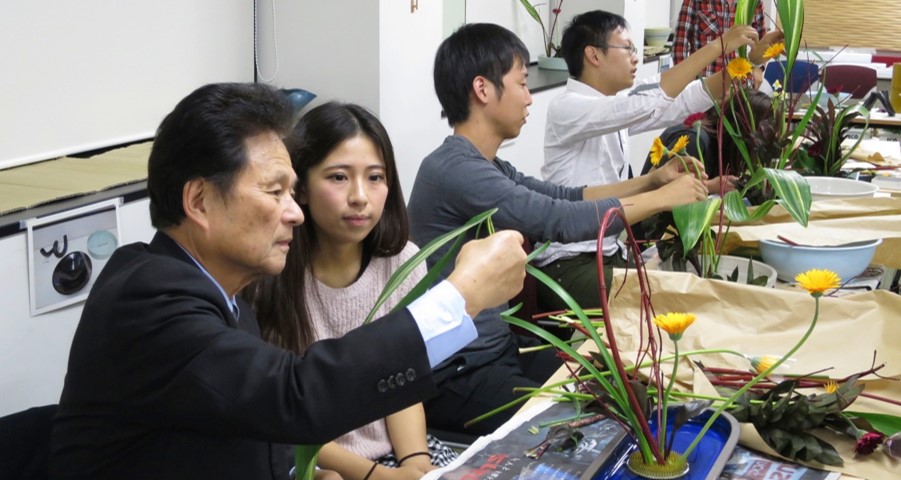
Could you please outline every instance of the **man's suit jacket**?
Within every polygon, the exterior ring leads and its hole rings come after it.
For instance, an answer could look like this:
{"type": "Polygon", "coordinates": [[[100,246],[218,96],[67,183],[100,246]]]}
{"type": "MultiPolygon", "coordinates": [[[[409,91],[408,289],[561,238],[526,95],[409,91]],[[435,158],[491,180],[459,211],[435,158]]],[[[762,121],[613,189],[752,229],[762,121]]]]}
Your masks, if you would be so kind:
{"type": "MultiPolygon", "coordinates": [[[[270,443],[319,444],[434,395],[435,389],[425,347],[416,324],[406,310],[386,316],[341,338],[313,344],[302,357],[260,341],[255,324],[248,327],[256,336],[240,329],[222,293],[173,240],[159,232],[150,244],[132,244],[116,250],[95,283],[87,301],[73,341],[65,383],[53,431],[50,478],[131,479],[239,479],[286,478],[281,450],[270,443]]],[[[257,322],[244,303],[240,322],[257,322]]]]}

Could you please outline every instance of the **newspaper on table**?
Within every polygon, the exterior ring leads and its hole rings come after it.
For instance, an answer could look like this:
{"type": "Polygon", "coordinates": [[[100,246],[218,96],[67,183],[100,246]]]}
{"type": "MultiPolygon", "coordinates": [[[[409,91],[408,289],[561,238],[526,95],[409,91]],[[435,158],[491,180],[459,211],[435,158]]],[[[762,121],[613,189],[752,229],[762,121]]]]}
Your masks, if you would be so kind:
{"type": "MultiPolygon", "coordinates": [[[[548,401],[537,405],[515,416],[491,435],[480,437],[449,466],[427,473],[422,480],[591,480],[611,456],[622,454],[621,444],[626,437],[624,430],[613,420],[606,419],[580,428],[584,436],[575,448],[559,451],[549,448],[539,459],[527,458],[525,451],[538,445],[546,438],[548,427],[534,428],[545,422],[572,417],[576,412],[571,404],[548,401]]],[[[788,462],[737,446],[719,478],[723,480],[838,480],[840,473],[819,470],[788,462]]]]}

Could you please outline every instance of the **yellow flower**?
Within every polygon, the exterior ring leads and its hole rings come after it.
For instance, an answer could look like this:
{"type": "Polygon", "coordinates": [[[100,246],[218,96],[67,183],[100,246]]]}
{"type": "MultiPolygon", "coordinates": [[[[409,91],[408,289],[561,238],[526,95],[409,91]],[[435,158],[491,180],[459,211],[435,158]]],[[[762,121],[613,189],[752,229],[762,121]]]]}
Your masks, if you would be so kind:
{"type": "Polygon", "coordinates": [[[817,297],[821,296],[825,291],[838,288],[841,282],[840,277],[835,273],[829,270],[811,269],[806,272],[798,274],[795,278],[800,287],[808,291],[812,296],[817,297]]]}
{"type": "Polygon", "coordinates": [[[768,48],[767,48],[762,57],[767,60],[775,58],[782,54],[785,50],[784,42],[781,42],[773,44],[768,48]]]}
{"type": "Polygon", "coordinates": [[[824,384],[824,388],[826,392],[827,393],[831,394],[836,392],[838,388],[838,387],[837,383],[833,380],[829,380],[828,382],[824,384]]]}
{"type": "Polygon", "coordinates": [[[669,334],[670,338],[674,341],[681,339],[683,332],[695,321],[696,317],[694,314],[686,313],[675,313],[671,312],[664,315],[657,315],[654,319],[655,324],[669,334]]]}
{"type": "Polygon", "coordinates": [[[654,167],[658,166],[666,150],[662,141],[659,137],[654,139],[653,143],[650,150],[650,159],[651,163],[654,167]]]}
{"type": "Polygon", "coordinates": [[[685,150],[688,145],[689,141],[689,137],[686,135],[681,135],[678,139],[673,148],[668,151],[668,156],[672,157],[676,154],[680,153],[685,150]]]}
{"type": "Polygon", "coordinates": [[[751,358],[751,365],[758,373],[762,373],[771,368],[780,358],[768,355],[763,355],[751,358]]]}
{"type": "Polygon", "coordinates": [[[726,67],[726,70],[731,79],[740,79],[748,77],[751,73],[753,68],[752,64],[746,59],[741,57],[737,57],[729,62],[726,67]]]}

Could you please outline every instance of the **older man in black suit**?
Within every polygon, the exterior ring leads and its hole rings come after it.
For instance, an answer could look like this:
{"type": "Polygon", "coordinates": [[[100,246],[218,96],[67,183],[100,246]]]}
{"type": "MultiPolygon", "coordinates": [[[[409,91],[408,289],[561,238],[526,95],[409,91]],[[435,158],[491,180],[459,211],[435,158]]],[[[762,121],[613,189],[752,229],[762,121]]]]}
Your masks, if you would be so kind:
{"type": "Polygon", "coordinates": [[[291,110],[276,90],[258,84],[221,84],[202,87],[181,101],[160,125],[150,158],[148,181],[152,221],[158,232],[151,243],[123,246],[111,257],[89,296],[71,348],[69,366],[52,437],[51,479],[254,479],[287,477],[284,462],[273,442],[315,445],[420,401],[436,392],[430,369],[476,337],[470,317],[513,296],[522,284],[525,257],[519,234],[505,231],[463,247],[453,275],[408,307],[338,339],[313,344],[302,357],[266,344],[253,334],[255,319],[246,304],[239,304],[234,294],[255,278],[282,270],[293,230],[304,218],[293,197],[296,178],[282,140],[291,126],[291,110]]]}

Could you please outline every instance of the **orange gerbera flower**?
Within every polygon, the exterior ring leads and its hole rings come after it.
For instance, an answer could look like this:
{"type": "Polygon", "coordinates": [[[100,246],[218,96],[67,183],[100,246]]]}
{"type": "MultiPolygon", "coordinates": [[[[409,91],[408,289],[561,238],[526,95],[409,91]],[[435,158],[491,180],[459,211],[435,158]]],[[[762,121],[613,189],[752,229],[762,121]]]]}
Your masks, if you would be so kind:
{"type": "Polygon", "coordinates": [[[650,161],[653,167],[658,166],[666,150],[662,141],[659,137],[654,139],[650,151],[650,161]]]}
{"type": "Polygon", "coordinates": [[[673,341],[679,340],[686,329],[695,321],[696,317],[694,314],[686,313],[675,313],[671,312],[664,315],[657,315],[654,319],[655,324],[660,328],[667,332],[673,341]]]}
{"type": "Polygon", "coordinates": [[[672,157],[676,154],[683,152],[688,145],[689,141],[689,137],[686,135],[681,135],[678,139],[673,148],[668,151],[668,156],[672,157]]]}
{"type": "Polygon", "coordinates": [[[812,296],[817,297],[821,296],[825,291],[838,288],[841,282],[840,277],[835,273],[829,270],[819,269],[812,269],[796,275],[795,280],[800,287],[808,291],[812,296]]]}
{"type": "Polygon", "coordinates": [[[763,59],[769,60],[777,57],[782,54],[785,50],[785,46],[783,42],[780,42],[773,44],[768,48],[767,48],[763,55],[763,59]]]}
{"type": "Polygon", "coordinates": [[[742,79],[747,77],[751,74],[753,67],[751,63],[746,59],[741,57],[737,57],[729,62],[726,67],[726,70],[730,78],[735,79],[742,79]]]}

